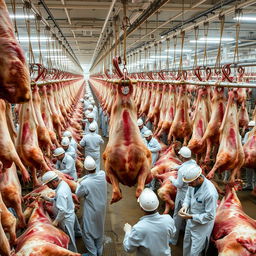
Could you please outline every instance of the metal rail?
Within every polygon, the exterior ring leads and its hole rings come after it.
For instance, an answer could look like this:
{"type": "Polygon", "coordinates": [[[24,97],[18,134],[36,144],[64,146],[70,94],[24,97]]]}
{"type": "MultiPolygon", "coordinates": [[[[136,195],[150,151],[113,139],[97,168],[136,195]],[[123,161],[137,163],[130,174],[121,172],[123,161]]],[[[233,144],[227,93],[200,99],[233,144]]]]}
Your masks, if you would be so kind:
{"type": "Polygon", "coordinates": [[[36,86],[34,85],[40,86],[47,85],[55,83],[59,83],[71,81],[82,79],[83,78],[72,78],[70,79],[55,80],[43,81],[35,82],[31,82],[31,86],[36,86]]]}

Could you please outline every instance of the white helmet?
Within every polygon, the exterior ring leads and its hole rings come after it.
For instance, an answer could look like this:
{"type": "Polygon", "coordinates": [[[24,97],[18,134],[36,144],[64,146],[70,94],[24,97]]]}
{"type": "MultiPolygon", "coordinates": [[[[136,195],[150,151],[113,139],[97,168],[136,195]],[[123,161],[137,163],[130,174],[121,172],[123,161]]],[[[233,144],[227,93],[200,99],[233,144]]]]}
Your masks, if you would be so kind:
{"type": "Polygon", "coordinates": [[[70,137],[68,138],[72,137],[72,133],[70,131],[66,130],[63,134],[63,137],[70,137]]]}
{"type": "Polygon", "coordinates": [[[85,111],[85,114],[86,118],[88,114],[92,112],[88,110],[85,111]]]}
{"type": "Polygon", "coordinates": [[[42,180],[43,184],[41,185],[44,185],[48,183],[58,177],[57,173],[53,171],[49,171],[47,172],[42,176],[42,180]]]}
{"type": "Polygon", "coordinates": [[[94,120],[94,115],[91,111],[90,113],[88,113],[86,117],[89,118],[93,118],[94,120]]]}
{"type": "Polygon", "coordinates": [[[151,130],[146,130],[144,133],[144,137],[146,138],[154,134],[152,132],[151,130]]]}
{"type": "Polygon", "coordinates": [[[89,130],[93,132],[96,131],[97,128],[95,123],[91,123],[89,126],[89,130]]]}
{"type": "Polygon", "coordinates": [[[81,97],[80,102],[84,102],[84,99],[82,98],[81,97]]]}
{"type": "Polygon", "coordinates": [[[91,103],[87,108],[88,110],[91,109],[93,110],[93,105],[91,103]]]}
{"type": "Polygon", "coordinates": [[[251,120],[248,124],[249,127],[254,127],[255,125],[255,121],[251,120]]]}
{"type": "Polygon", "coordinates": [[[189,183],[195,180],[201,175],[202,171],[202,169],[196,164],[192,164],[187,167],[186,168],[183,174],[183,180],[185,183],[189,183]]]}
{"type": "Polygon", "coordinates": [[[96,169],[96,165],[95,161],[91,156],[87,156],[85,159],[84,163],[84,167],[85,169],[91,171],[89,170],[93,170],[96,169]]]}
{"type": "Polygon", "coordinates": [[[138,119],[137,122],[138,127],[139,126],[143,125],[143,120],[142,119],[138,119]]]}
{"type": "Polygon", "coordinates": [[[156,195],[151,189],[147,188],[145,188],[142,192],[138,199],[140,206],[143,210],[149,212],[153,211],[157,209],[159,205],[159,201],[156,195]]]}
{"type": "Polygon", "coordinates": [[[56,148],[53,153],[53,156],[58,156],[63,154],[64,152],[65,154],[65,150],[61,147],[57,148],[56,148]]]}
{"type": "Polygon", "coordinates": [[[179,150],[178,155],[179,153],[182,157],[186,158],[190,158],[191,156],[191,151],[188,147],[184,146],[179,150]]]}
{"type": "Polygon", "coordinates": [[[70,142],[69,138],[67,137],[63,137],[61,143],[62,146],[69,146],[70,142]]]}

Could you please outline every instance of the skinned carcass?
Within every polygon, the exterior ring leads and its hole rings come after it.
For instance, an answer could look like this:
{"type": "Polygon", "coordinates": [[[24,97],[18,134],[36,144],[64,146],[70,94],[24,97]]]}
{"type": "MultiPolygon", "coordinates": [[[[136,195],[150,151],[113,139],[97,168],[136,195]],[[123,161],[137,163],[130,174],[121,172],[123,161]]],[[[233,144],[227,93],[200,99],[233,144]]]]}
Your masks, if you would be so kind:
{"type": "Polygon", "coordinates": [[[61,230],[53,226],[50,218],[43,208],[43,203],[40,199],[35,201],[29,205],[25,212],[29,217],[27,230],[19,237],[17,239],[16,256],[78,256],[82,254],[77,253],[67,250],[69,241],[69,237],[61,230]]]}
{"type": "Polygon", "coordinates": [[[240,107],[238,112],[239,126],[241,129],[242,127],[241,135],[244,136],[246,128],[248,128],[249,118],[249,116],[246,105],[246,101],[244,101],[240,107]]]}
{"type": "MultiPolygon", "coordinates": [[[[1,220],[0,222],[0,255],[3,256],[10,256],[11,254],[11,250],[10,245],[3,228],[2,225],[1,220]]],[[[0,208],[0,221],[2,217],[2,212],[0,208]]]]}
{"type": "Polygon", "coordinates": [[[189,116],[189,100],[187,94],[187,90],[185,85],[182,85],[179,89],[179,94],[176,106],[176,110],[174,119],[168,135],[168,140],[169,144],[172,140],[174,141],[177,139],[183,139],[183,145],[187,145],[189,139],[192,132],[192,127],[191,122],[189,116]]]}
{"type": "Polygon", "coordinates": [[[19,103],[26,102],[31,98],[30,91],[30,80],[28,67],[27,67],[24,53],[15,36],[13,26],[10,18],[8,12],[7,7],[4,0],[0,0],[0,60],[0,98],[5,99],[11,103],[19,103]]]}
{"type": "Polygon", "coordinates": [[[229,95],[227,107],[224,116],[220,130],[220,144],[215,164],[209,173],[208,172],[207,178],[212,179],[214,175],[215,171],[219,169],[221,171],[229,170],[233,173],[231,173],[230,181],[234,182],[236,177],[239,177],[240,169],[243,165],[244,161],[244,153],[242,145],[241,138],[239,132],[239,126],[238,121],[237,106],[234,97],[234,92],[229,90],[229,95]]]}
{"type": "Polygon", "coordinates": [[[245,143],[243,147],[245,156],[244,165],[244,167],[253,168],[255,168],[256,164],[256,126],[254,126],[254,128],[250,131],[248,135],[248,139],[246,143],[245,143]]]}
{"type": "Polygon", "coordinates": [[[6,105],[5,101],[0,99],[0,149],[1,147],[0,154],[0,158],[3,164],[3,169],[5,169],[10,168],[13,163],[14,162],[18,167],[21,172],[23,180],[26,182],[30,180],[30,176],[28,172],[22,162],[17,152],[13,142],[10,136],[10,134],[8,128],[6,117],[6,105]]]}
{"type": "Polygon", "coordinates": [[[113,189],[111,203],[119,201],[122,197],[122,196],[119,186],[119,182],[128,186],[134,186],[137,182],[136,197],[139,197],[146,183],[150,182],[151,178],[150,168],[151,164],[151,153],[147,148],[142,139],[137,124],[137,118],[136,107],[131,96],[132,95],[133,87],[130,80],[128,83],[123,83],[122,80],[118,83],[115,101],[112,108],[110,122],[109,141],[103,154],[103,158],[108,181],[112,184],[113,189]]]}
{"type": "Polygon", "coordinates": [[[254,220],[244,213],[240,202],[235,192],[234,188],[228,190],[228,192],[221,202],[217,210],[213,232],[212,237],[219,252],[218,256],[251,256],[256,255],[256,221],[254,220]]]}

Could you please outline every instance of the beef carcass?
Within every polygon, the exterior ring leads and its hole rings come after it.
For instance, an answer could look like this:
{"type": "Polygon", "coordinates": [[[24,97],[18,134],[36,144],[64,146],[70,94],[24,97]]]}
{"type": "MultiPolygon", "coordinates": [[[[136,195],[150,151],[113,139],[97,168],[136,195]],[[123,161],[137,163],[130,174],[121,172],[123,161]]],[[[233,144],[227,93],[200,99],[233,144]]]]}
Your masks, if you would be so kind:
{"type": "Polygon", "coordinates": [[[48,131],[51,138],[52,144],[53,142],[56,146],[60,146],[59,142],[58,142],[56,134],[54,131],[53,123],[52,118],[52,111],[51,111],[47,96],[47,90],[46,86],[44,86],[42,87],[41,88],[42,93],[41,98],[41,108],[42,118],[48,131]]]}
{"type": "Polygon", "coordinates": [[[187,86],[183,85],[179,88],[179,95],[176,106],[176,110],[174,119],[168,135],[168,142],[170,143],[173,137],[173,141],[174,141],[178,138],[179,139],[184,139],[183,144],[187,146],[187,144],[192,132],[192,127],[191,122],[189,116],[189,106],[187,92],[186,87],[187,86]]]}
{"type": "Polygon", "coordinates": [[[32,96],[33,101],[33,105],[35,112],[36,118],[38,123],[37,130],[38,140],[40,147],[46,151],[46,155],[49,157],[50,157],[51,151],[52,149],[53,151],[54,147],[52,143],[50,135],[47,128],[46,127],[42,117],[41,108],[41,99],[39,93],[39,91],[37,85],[35,85],[33,89],[32,96]]]}
{"type": "Polygon", "coordinates": [[[140,109],[138,111],[138,116],[140,117],[144,115],[147,115],[149,110],[151,99],[153,88],[151,87],[153,87],[150,83],[146,83],[144,86],[145,89],[141,99],[142,101],[140,107],[140,109]]]}
{"type": "Polygon", "coordinates": [[[0,191],[2,195],[3,200],[5,204],[8,208],[13,208],[15,211],[19,219],[19,227],[23,227],[25,226],[25,222],[24,215],[22,209],[22,196],[21,185],[18,178],[15,164],[13,162],[12,166],[5,171],[0,174],[0,191]]]}
{"type": "Polygon", "coordinates": [[[30,180],[30,177],[28,172],[22,162],[18,154],[11,138],[10,135],[7,124],[6,115],[6,105],[5,101],[0,99],[0,149],[1,147],[0,154],[0,158],[3,164],[3,168],[6,169],[6,168],[10,168],[13,162],[16,164],[21,172],[23,180],[26,182],[30,180]]]}
{"type": "Polygon", "coordinates": [[[217,156],[216,161],[211,171],[208,173],[207,178],[212,179],[216,170],[218,169],[221,171],[230,170],[232,173],[230,179],[231,182],[234,182],[236,177],[239,177],[240,169],[243,165],[244,161],[244,153],[239,132],[238,116],[237,111],[237,106],[234,97],[234,92],[229,90],[229,95],[227,107],[224,116],[220,129],[220,144],[217,156]]]}
{"type": "Polygon", "coordinates": [[[218,256],[251,256],[256,255],[256,221],[254,220],[244,213],[240,202],[233,187],[226,195],[222,200],[217,210],[213,232],[212,237],[219,252],[218,256]]]}
{"type": "Polygon", "coordinates": [[[113,188],[111,204],[118,201],[122,198],[122,195],[119,186],[119,182],[125,185],[132,186],[137,183],[136,196],[138,198],[144,188],[145,183],[150,182],[151,176],[150,170],[151,162],[151,154],[142,140],[137,123],[137,118],[136,107],[131,97],[133,88],[131,82],[123,84],[121,80],[117,87],[117,92],[114,104],[113,105],[111,113],[110,122],[109,141],[103,154],[103,158],[108,181],[112,184],[113,188]]]}
{"type": "Polygon", "coordinates": [[[17,138],[17,134],[13,121],[13,117],[11,108],[11,104],[7,103],[6,104],[6,119],[9,132],[9,133],[14,144],[15,146],[17,138]]]}
{"type": "Polygon", "coordinates": [[[72,252],[66,249],[68,246],[69,241],[69,237],[61,230],[53,226],[49,216],[44,210],[42,201],[36,200],[25,210],[26,214],[29,218],[27,230],[19,237],[17,239],[16,256],[65,256],[78,256],[82,254],[72,252]]]}
{"type": "Polygon", "coordinates": [[[225,108],[225,103],[224,88],[221,88],[215,87],[212,99],[211,98],[212,108],[212,112],[210,120],[208,124],[205,132],[200,142],[200,145],[203,145],[206,141],[207,145],[207,150],[205,158],[205,162],[207,163],[210,161],[210,157],[211,151],[214,145],[215,151],[217,151],[219,143],[219,133],[220,135],[219,129],[221,125],[224,116],[225,108]]]}
{"type": "Polygon", "coordinates": [[[251,168],[255,168],[256,164],[256,126],[254,126],[254,128],[250,131],[248,135],[248,139],[246,143],[245,143],[243,147],[245,156],[244,165],[246,167],[251,168]]]}
{"type": "MultiPolygon", "coordinates": [[[[1,221],[0,222],[0,255],[3,256],[10,256],[11,254],[11,250],[10,245],[5,233],[4,229],[3,229],[1,221]]],[[[2,212],[0,208],[0,221],[2,217],[2,212]]]]}
{"type": "Polygon", "coordinates": [[[246,128],[248,128],[249,118],[249,116],[246,105],[246,101],[244,101],[241,105],[238,112],[239,126],[239,127],[243,129],[242,130],[241,135],[244,136],[246,128]]]}
{"type": "Polygon", "coordinates": [[[29,72],[28,68],[26,64],[26,60],[22,49],[17,40],[14,33],[13,26],[4,0],[0,0],[0,53],[1,51],[0,60],[0,97],[7,100],[11,103],[18,103],[27,102],[30,98],[30,79],[29,72]]]}
{"type": "Polygon", "coordinates": [[[199,154],[200,156],[205,152],[206,144],[207,143],[200,144],[201,140],[206,130],[207,126],[208,123],[210,119],[210,115],[211,111],[208,107],[209,107],[209,104],[207,103],[208,99],[208,93],[207,88],[203,88],[205,89],[199,89],[198,94],[195,112],[192,122],[193,122],[193,129],[192,136],[188,144],[188,146],[193,153],[197,155],[197,160],[200,160],[199,154]]]}
{"type": "Polygon", "coordinates": [[[45,161],[44,156],[39,146],[37,134],[37,122],[33,106],[32,99],[29,102],[22,104],[19,115],[19,122],[20,126],[18,138],[17,143],[17,151],[25,165],[31,169],[32,173],[33,182],[34,186],[38,186],[39,184],[37,179],[37,175],[36,170],[40,170],[47,171],[51,170],[45,161]]]}

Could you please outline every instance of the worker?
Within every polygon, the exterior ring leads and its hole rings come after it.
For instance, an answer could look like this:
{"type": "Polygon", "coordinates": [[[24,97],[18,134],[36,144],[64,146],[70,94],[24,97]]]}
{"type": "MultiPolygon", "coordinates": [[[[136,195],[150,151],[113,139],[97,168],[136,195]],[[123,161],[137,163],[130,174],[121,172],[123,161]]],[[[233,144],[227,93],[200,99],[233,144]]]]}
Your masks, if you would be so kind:
{"type": "Polygon", "coordinates": [[[80,146],[84,147],[85,151],[85,156],[90,156],[95,160],[97,168],[97,171],[101,170],[100,169],[100,145],[104,143],[104,141],[100,135],[96,133],[96,127],[95,123],[91,123],[89,126],[89,133],[88,133],[85,135],[83,137],[79,144],[80,144],[80,146]]]}
{"type": "Polygon", "coordinates": [[[75,161],[77,156],[76,154],[76,150],[70,145],[70,141],[68,137],[63,137],[61,141],[61,145],[63,149],[64,149],[66,154],[70,155],[75,161]]]}
{"type": "Polygon", "coordinates": [[[161,215],[158,213],[157,209],[159,205],[159,201],[155,193],[149,188],[145,188],[138,199],[139,204],[141,209],[144,213],[144,216],[132,227],[127,222],[124,226],[125,236],[123,242],[123,246],[125,251],[131,253],[136,252],[136,256],[171,256],[171,251],[169,245],[169,241],[175,233],[175,225],[173,220],[171,216],[167,214],[161,215]]]}
{"type": "Polygon", "coordinates": [[[55,190],[55,198],[50,198],[46,196],[40,196],[45,200],[52,202],[54,207],[55,218],[52,224],[57,227],[58,226],[68,235],[70,239],[68,249],[74,252],[77,252],[74,229],[75,221],[76,216],[74,210],[74,205],[70,188],[66,182],[60,179],[57,174],[53,171],[47,171],[42,177],[43,185],[47,185],[50,188],[55,190]]]}
{"type": "Polygon", "coordinates": [[[87,156],[84,162],[84,166],[85,170],[88,174],[83,177],[78,183],[76,190],[76,195],[80,198],[84,198],[83,211],[83,218],[82,237],[86,247],[89,253],[83,255],[94,256],[102,256],[103,250],[104,227],[106,211],[107,199],[107,185],[105,172],[101,170],[96,173],[96,164],[92,157],[87,156]]]}
{"type": "Polygon", "coordinates": [[[72,177],[75,179],[73,180],[77,180],[77,174],[76,170],[75,163],[74,159],[69,155],[68,155],[62,147],[59,147],[54,150],[53,156],[57,158],[56,169],[65,174],[67,174],[72,177]]]}
{"type": "MultiPolygon", "coordinates": [[[[243,190],[253,190],[253,189],[256,184],[256,168],[248,168],[247,166],[246,171],[246,182],[244,188],[243,186],[243,190]]],[[[249,132],[250,134],[251,130],[255,127],[255,121],[251,120],[248,124],[248,130],[245,135],[242,141],[243,146],[248,140],[249,132]]]]}
{"type": "Polygon", "coordinates": [[[94,119],[94,114],[92,113],[88,113],[87,115],[87,119],[85,123],[84,135],[85,134],[89,133],[89,126],[91,123],[95,124],[96,128],[96,133],[98,133],[98,125],[96,121],[94,119]]]}
{"type": "Polygon", "coordinates": [[[87,107],[87,111],[88,110],[91,112],[93,112],[93,105],[91,104],[87,107]]]}
{"type": "Polygon", "coordinates": [[[192,165],[191,164],[195,165],[196,161],[192,159],[191,154],[192,156],[191,151],[188,147],[184,146],[178,151],[179,158],[183,163],[177,167],[178,172],[177,179],[171,176],[170,180],[177,189],[177,192],[175,200],[175,207],[173,215],[174,223],[175,221],[176,231],[175,236],[174,236],[172,241],[170,241],[172,245],[176,245],[178,241],[180,230],[185,228],[185,220],[178,215],[178,213],[182,206],[188,187],[187,183],[183,182],[183,172],[192,165]]]}
{"type": "Polygon", "coordinates": [[[140,130],[140,135],[141,133],[142,138],[144,138],[144,135],[145,131],[149,130],[146,126],[145,127],[142,119],[138,119],[137,122],[137,124],[140,130]]]}
{"type": "Polygon", "coordinates": [[[159,152],[161,151],[161,146],[157,139],[155,138],[153,138],[153,134],[151,130],[148,130],[144,132],[144,138],[145,138],[147,142],[147,146],[150,151],[152,154],[152,167],[153,167],[159,156],[159,152]]]}
{"type": "Polygon", "coordinates": [[[109,128],[108,123],[109,123],[109,119],[108,115],[106,111],[103,111],[102,122],[102,133],[103,137],[108,137],[109,128]]]}
{"type": "Polygon", "coordinates": [[[96,105],[94,100],[92,100],[91,103],[93,106],[93,111],[92,111],[94,114],[96,123],[98,120],[98,109],[96,105]]]}
{"type": "Polygon", "coordinates": [[[184,170],[183,175],[183,181],[189,185],[182,207],[179,212],[179,214],[183,219],[187,220],[184,238],[183,247],[183,256],[198,256],[205,255],[209,245],[210,237],[213,227],[216,214],[218,195],[217,191],[212,182],[202,175],[202,170],[199,166],[195,164],[190,166],[184,170]]]}
{"type": "Polygon", "coordinates": [[[89,105],[90,105],[89,97],[87,95],[85,98],[84,105],[84,109],[87,110],[89,105]]]}
{"type": "Polygon", "coordinates": [[[78,149],[78,143],[76,141],[73,137],[71,132],[67,130],[65,132],[64,130],[63,137],[68,137],[70,141],[70,145],[76,150],[78,149]]]}

